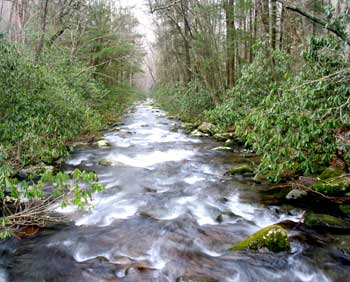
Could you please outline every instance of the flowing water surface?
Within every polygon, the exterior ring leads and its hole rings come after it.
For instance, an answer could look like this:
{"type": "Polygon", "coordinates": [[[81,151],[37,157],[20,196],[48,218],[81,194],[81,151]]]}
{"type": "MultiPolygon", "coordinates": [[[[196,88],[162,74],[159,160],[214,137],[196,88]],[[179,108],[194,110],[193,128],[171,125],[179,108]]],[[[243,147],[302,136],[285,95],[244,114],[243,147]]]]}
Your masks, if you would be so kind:
{"type": "Polygon", "coordinates": [[[33,238],[8,240],[0,245],[2,270],[0,281],[22,282],[65,281],[69,282],[110,281],[194,281],[246,282],[269,281],[303,281],[307,282],[350,281],[350,265],[348,249],[349,236],[344,235],[320,234],[311,230],[289,229],[292,240],[292,251],[291,255],[256,252],[227,252],[231,245],[265,226],[285,220],[299,222],[302,210],[272,202],[269,187],[224,176],[224,171],[233,166],[238,153],[221,152],[211,150],[221,144],[209,139],[192,138],[182,132],[175,132],[170,129],[178,122],[167,119],[164,113],[151,106],[151,100],[136,105],[136,109],[128,114],[123,125],[104,134],[112,146],[108,148],[87,148],[76,151],[66,165],[67,172],[76,167],[95,170],[106,187],[106,192],[95,195],[92,212],[85,212],[69,207],[62,211],[73,220],[71,224],[49,228],[33,238]],[[104,159],[112,161],[111,167],[98,166],[98,162],[104,159]],[[224,212],[219,223],[216,218],[224,212]]]}

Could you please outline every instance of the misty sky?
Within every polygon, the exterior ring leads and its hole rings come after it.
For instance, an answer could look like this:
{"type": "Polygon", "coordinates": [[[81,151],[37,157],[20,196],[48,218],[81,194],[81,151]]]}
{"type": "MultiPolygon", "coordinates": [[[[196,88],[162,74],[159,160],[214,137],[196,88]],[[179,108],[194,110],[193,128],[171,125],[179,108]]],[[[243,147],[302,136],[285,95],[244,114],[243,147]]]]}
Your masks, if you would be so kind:
{"type": "Polygon", "coordinates": [[[138,19],[140,23],[139,30],[139,32],[145,36],[147,41],[151,42],[154,41],[154,37],[152,21],[152,16],[149,12],[149,9],[147,5],[147,0],[119,0],[122,5],[124,6],[133,7],[133,11],[135,15],[138,19]]]}

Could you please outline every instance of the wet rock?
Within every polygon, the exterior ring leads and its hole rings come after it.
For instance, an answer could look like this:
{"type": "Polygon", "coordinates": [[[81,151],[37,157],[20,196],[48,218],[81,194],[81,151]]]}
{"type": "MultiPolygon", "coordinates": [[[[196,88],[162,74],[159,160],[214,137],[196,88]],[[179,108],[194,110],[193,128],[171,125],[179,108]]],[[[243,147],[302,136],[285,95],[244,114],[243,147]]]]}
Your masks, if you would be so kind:
{"type": "Polygon", "coordinates": [[[196,137],[207,137],[210,135],[205,133],[204,133],[200,131],[197,129],[195,130],[191,133],[191,136],[196,137]]]}
{"type": "Polygon", "coordinates": [[[214,151],[232,151],[232,149],[233,148],[224,146],[220,146],[215,148],[211,149],[214,151]]]}
{"type": "Polygon", "coordinates": [[[312,213],[310,212],[305,215],[304,223],[307,225],[315,227],[331,228],[336,229],[350,229],[350,222],[346,221],[346,220],[329,215],[325,214],[320,214],[312,213]]]}
{"type": "Polygon", "coordinates": [[[108,166],[112,166],[113,165],[112,161],[107,159],[103,159],[103,160],[98,161],[98,165],[108,167],[108,166]]]}
{"type": "Polygon", "coordinates": [[[325,179],[327,180],[321,180],[317,182],[312,185],[312,189],[321,193],[328,195],[344,195],[345,193],[350,191],[350,176],[347,176],[343,175],[345,176],[341,176],[325,179]]]}
{"type": "Polygon", "coordinates": [[[212,124],[207,122],[202,123],[199,127],[198,125],[198,130],[201,132],[211,135],[215,134],[216,129],[215,125],[212,124]]]}
{"type": "Polygon", "coordinates": [[[176,282],[218,282],[220,281],[213,278],[205,276],[181,276],[176,279],[176,282]]]}
{"type": "Polygon", "coordinates": [[[331,167],[329,167],[324,170],[319,177],[322,180],[324,180],[332,178],[337,177],[343,174],[343,170],[339,168],[331,167]]]}
{"type": "Polygon", "coordinates": [[[185,130],[186,132],[190,132],[197,128],[198,125],[193,123],[189,123],[185,122],[184,124],[183,122],[180,126],[180,128],[185,130]]]}
{"type": "Polygon", "coordinates": [[[173,115],[169,115],[166,117],[170,120],[177,120],[177,117],[173,115]]]}
{"type": "Polygon", "coordinates": [[[312,186],[316,181],[317,183],[317,178],[313,177],[310,177],[300,176],[299,179],[300,182],[304,185],[308,187],[312,186]]]}
{"type": "Polygon", "coordinates": [[[286,195],[286,199],[289,200],[297,200],[303,198],[307,196],[307,192],[303,190],[299,189],[294,189],[292,190],[286,195]]]}
{"type": "Polygon", "coordinates": [[[230,169],[225,172],[226,175],[231,175],[247,173],[252,173],[253,171],[252,167],[246,164],[242,165],[239,166],[235,167],[234,167],[230,169]]]}
{"type": "Polygon", "coordinates": [[[46,172],[51,172],[51,174],[54,170],[54,168],[53,166],[49,166],[44,164],[40,164],[40,165],[31,166],[26,168],[21,169],[18,173],[18,176],[21,178],[28,178],[29,176],[36,177],[41,175],[45,173],[46,172]]]}
{"type": "Polygon", "coordinates": [[[107,140],[103,139],[99,140],[96,142],[96,144],[97,146],[102,148],[105,147],[110,147],[111,145],[107,140]]]}
{"type": "Polygon", "coordinates": [[[257,251],[266,249],[273,252],[290,252],[291,249],[290,244],[288,237],[288,233],[285,229],[280,226],[276,225],[273,225],[266,227],[255,233],[244,240],[234,245],[230,250],[231,251],[253,250],[257,250],[257,251]]]}
{"type": "Polygon", "coordinates": [[[217,216],[216,219],[217,222],[222,223],[227,219],[233,219],[238,217],[232,212],[223,212],[217,216]]]}
{"type": "Polygon", "coordinates": [[[225,146],[227,146],[231,147],[237,144],[237,142],[235,140],[231,139],[227,139],[225,142],[225,146]]]}

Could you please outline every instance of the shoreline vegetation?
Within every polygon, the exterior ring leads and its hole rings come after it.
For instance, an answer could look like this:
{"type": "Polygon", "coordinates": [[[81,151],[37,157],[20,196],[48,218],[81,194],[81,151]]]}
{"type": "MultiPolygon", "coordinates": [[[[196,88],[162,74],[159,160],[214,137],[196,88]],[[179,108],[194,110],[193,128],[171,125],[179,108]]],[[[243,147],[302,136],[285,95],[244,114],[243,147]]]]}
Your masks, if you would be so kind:
{"type": "Polygon", "coordinates": [[[10,20],[7,32],[0,34],[0,186],[0,238],[25,234],[28,227],[35,228],[27,233],[33,233],[36,229],[61,220],[61,216],[52,211],[53,204],[65,206],[70,203],[80,208],[87,208],[93,193],[104,190],[94,172],[75,170],[69,173],[63,173],[58,169],[77,142],[96,142],[101,131],[118,121],[128,109],[142,94],[133,86],[134,76],[139,70],[143,55],[137,42],[139,35],[134,29],[138,24],[130,9],[113,7],[106,1],[80,1],[60,2],[41,1],[36,4],[13,8],[14,13],[22,13],[19,8],[27,9],[24,14],[31,15],[21,30],[10,20]]]}

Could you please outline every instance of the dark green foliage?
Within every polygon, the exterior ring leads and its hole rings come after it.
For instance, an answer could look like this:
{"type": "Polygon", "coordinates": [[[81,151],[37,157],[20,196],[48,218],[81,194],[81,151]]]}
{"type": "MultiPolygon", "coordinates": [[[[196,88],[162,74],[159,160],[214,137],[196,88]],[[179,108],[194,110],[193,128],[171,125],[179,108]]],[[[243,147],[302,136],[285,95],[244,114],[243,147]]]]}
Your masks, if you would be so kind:
{"type": "Polygon", "coordinates": [[[335,130],[341,126],[349,125],[349,93],[350,89],[347,83],[347,63],[341,56],[341,45],[332,38],[311,39],[309,50],[304,53],[305,63],[298,75],[293,74],[289,56],[280,51],[271,52],[272,57],[266,56],[264,51],[259,51],[254,62],[243,71],[242,76],[228,101],[207,114],[208,119],[223,128],[234,127],[237,133],[246,143],[263,156],[258,172],[273,181],[277,181],[297,173],[308,174],[318,173],[320,169],[329,164],[340,145],[336,141],[335,130]]]}

